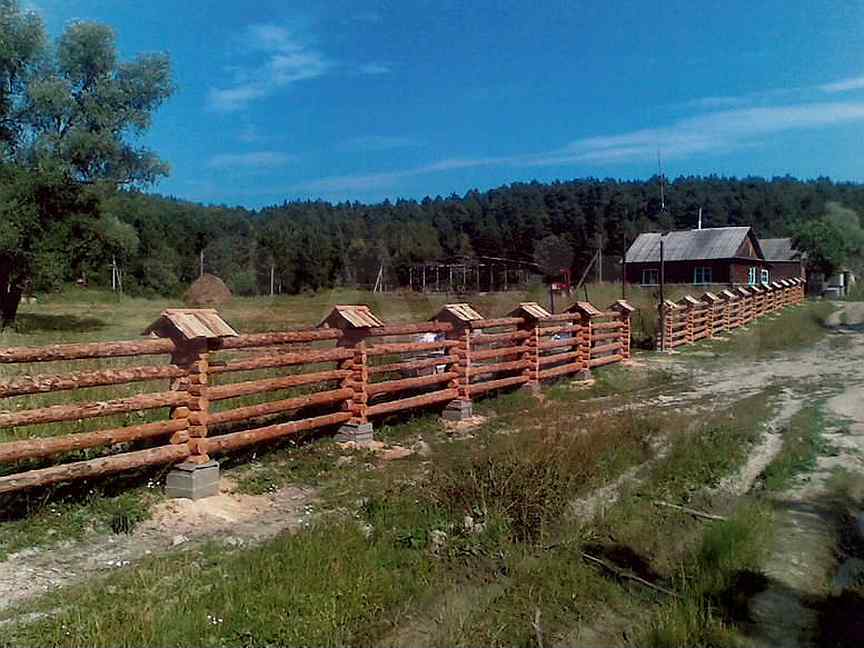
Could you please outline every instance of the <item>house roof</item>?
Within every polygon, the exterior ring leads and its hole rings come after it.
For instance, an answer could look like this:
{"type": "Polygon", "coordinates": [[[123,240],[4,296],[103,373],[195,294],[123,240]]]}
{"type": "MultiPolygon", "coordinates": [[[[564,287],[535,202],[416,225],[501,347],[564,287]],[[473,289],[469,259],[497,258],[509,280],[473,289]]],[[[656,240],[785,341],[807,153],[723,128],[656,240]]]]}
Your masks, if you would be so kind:
{"type": "MultiPolygon", "coordinates": [[[[747,237],[751,235],[751,228],[746,226],[740,227],[706,228],[698,230],[674,231],[664,235],[664,261],[684,261],[714,259],[724,259],[736,257],[739,249],[747,237]]],[[[653,262],[660,262],[660,233],[642,233],[632,244],[626,254],[626,263],[653,262]]],[[[753,236],[758,252],[758,241],[753,236]]]]}
{"type": "Polygon", "coordinates": [[[798,261],[801,253],[794,249],[791,238],[771,238],[769,239],[759,239],[759,243],[767,261],[798,261]]]}

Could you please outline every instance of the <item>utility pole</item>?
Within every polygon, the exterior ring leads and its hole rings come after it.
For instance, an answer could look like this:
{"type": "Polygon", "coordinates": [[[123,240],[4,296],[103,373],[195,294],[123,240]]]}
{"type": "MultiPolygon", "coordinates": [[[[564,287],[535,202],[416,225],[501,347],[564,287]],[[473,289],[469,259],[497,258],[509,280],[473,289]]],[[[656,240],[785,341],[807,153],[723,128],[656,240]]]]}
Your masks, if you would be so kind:
{"type": "Polygon", "coordinates": [[[270,293],[271,299],[274,295],[275,291],[275,264],[271,261],[270,272],[270,293]]]}
{"type": "Polygon", "coordinates": [[[204,272],[204,249],[202,248],[200,252],[199,261],[199,277],[203,276],[204,272]]]}
{"type": "Polygon", "coordinates": [[[664,287],[665,289],[665,268],[664,245],[664,235],[661,233],[660,242],[660,292],[661,348],[662,352],[666,350],[666,341],[665,337],[666,323],[666,309],[664,287]]]}
{"type": "Polygon", "coordinates": [[[112,292],[116,292],[117,288],[117,270],[116,255],[112,255],[112,292]]]}

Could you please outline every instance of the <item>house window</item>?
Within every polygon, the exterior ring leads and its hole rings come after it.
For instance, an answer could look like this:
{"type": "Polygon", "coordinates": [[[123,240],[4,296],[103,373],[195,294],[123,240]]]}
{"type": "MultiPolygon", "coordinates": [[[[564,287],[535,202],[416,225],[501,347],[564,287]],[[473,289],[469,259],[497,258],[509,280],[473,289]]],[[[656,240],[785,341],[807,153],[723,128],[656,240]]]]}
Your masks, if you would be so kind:
{"type": "Polygon", "coordinates": [[[761,272],[761,282],[764,283],[768,283],[769,281],[769,271],[766,269],[762,269],[761,272]]]}
{"type": "Polygon", "coordinates": [[[642,277],[641,286],[655,286],[659,284],[659,270],[655,269],[646,269],[642,271],[642,277]]]}
{"type": "Polygon", "coordinates": [[[694,267],[694,276],[693,285],[703,285],[712,283],[712,269],[709,267],[694,267]]]}
{"type": "Polygon", "coordinates": [[[754,286],[757,282],[757,273],[758,267],[750,267],[748,274],[748,285],[754,286]]]}

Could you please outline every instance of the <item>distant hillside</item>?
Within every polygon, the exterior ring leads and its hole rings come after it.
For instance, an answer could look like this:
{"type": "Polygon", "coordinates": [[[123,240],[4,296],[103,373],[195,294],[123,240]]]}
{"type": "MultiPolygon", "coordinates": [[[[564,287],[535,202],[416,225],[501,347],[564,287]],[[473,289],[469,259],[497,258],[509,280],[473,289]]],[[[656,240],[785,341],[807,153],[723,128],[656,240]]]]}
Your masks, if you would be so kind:
{"type": "MultiPolygon", "coordinates": [[[[204,251],[205,269],[223,279],[237,295],[264,293],[269,289],[271,260],[275,264],[276,286],[289,293],[332,286],[338,283],[365,284],[373,282],[380,263],[385,262],[392,277],[404,281],[410,263],[473,254],[532,260],[535,242],[551,233],[562,237],[572,246],[578,263],[590,257],[601,240],[606,256],[619,256],[638,233],[654,229],[695,227],[698,208],[702,206],[704,227],[751,224],[762,237],[787,235],[793,222],[822,215],[827,201],[835,201],[864,214],[864,184],[835,183],[826,178],[804,181],[791,178],[728,178],[712,177],[679,177],[665,185],[666,216],[661,218],[657,177],[642,181],[584,179],[567,182],[514,184],[484,192],[373,204],[312,202],[288,202],[256,211],[237,208],[206,206],[139,192],[124,192],[106,202],[103,209],[135,227],[139,240],[137,248],[118,261],[124,273],[124,288],[135,294],[177,294],[198,276],[200,251],[204,251]]],[[[111,284],[108,262],[88,254],[88,267],[76,268],[76,274],[84,270],[92,283],[111,284]]]]}

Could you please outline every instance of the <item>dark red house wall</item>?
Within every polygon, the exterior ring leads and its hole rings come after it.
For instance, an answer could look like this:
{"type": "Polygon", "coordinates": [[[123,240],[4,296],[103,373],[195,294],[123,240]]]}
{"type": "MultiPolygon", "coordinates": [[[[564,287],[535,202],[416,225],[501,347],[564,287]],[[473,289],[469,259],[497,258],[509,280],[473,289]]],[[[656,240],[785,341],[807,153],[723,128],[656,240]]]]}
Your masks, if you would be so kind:
{"type": "MultiPolygon", "coordinates": [[[[665,263],[665,282],[671,284],[693,284],[695,267],[710,267],[712,271],[712,284],[734,284],[747,285],[749,281],[749,267],[754,266],[761,269],[769,267],[766,262],[757,258],[745,260],[736,260],[732,259],[704,261],[677,261],[665,263]]],[[[627,283],[640,284],[642,280],[642,270],[647,269],[657,269],[659,274],[659,263],[629,263],[626,269],[627,283]]]]}
{"type": "Polygon", "coordinates": [[[799,261],[783,262],[775,262],[770,263],[771,280],[776,280],[796,278],[805,278],[805,273],[802,265],[799,261]]]}

